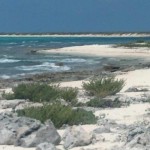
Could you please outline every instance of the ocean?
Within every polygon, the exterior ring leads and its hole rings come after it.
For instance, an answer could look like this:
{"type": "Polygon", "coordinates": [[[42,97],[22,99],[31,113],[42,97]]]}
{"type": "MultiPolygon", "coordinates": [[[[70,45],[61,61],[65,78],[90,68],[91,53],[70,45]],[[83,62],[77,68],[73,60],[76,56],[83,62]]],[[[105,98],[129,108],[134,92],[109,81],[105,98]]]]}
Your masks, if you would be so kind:
{"type": "Polygon", "coordinates": [[[89,45],[93,45],[97,44],[101,45],[116,44],[131,42],[137,41],[140,40],[150,41],[150,37],[95,37],[82,37],[84,36],[78,37],[62,37],[64,36],[58,37],[54,36],[48,37],[42,37],[38,36],[30,37],[11,37],[7,36],[5,37],[0,37],[0,79],[17,78],[21,78],[27,75],[38,74],[43,73],[54,72],[73,71],[87,67],[92,67],[98,64],[98,66],[103,59],[104,62],[106,58],[102,58],[85,57],[65,55],[46,54],[32,53],[32,51],[41,50],[52,49],[56,49],[64,47],[76,46],[89,45]],[[62,65],[57,65],[61,63],[62,65]]]}

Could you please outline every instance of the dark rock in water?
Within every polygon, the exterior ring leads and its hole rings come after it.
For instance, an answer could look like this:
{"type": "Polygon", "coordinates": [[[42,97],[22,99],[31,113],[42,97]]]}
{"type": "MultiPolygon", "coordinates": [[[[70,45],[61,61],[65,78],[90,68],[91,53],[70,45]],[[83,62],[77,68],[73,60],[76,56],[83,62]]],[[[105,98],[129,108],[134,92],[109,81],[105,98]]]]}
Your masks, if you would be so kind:
{"type": "Polygon", "coordinates": [[[52,122],[50,121],[49,121],[44,125],[45,124],[41,124],[41,122],[37,120],[28,118],[26,117],[18,117],[13,115],[5,114],[0,114],[0,135],[1,139],[0,141],[0,145],[13,145],[25,147],[35,147],[41,143],[46,142],[55,144],[59,144],[60,140],[61,140],[59,135],[52,122]]]}
{"type": "Polygon", "coordinates": [[[29,52],[34,53],[38,52],[36,51],[38,50],[32,50],[29,52]]]}
{"type": "Polygon", "coordinates": [[[106,71],[114,72],[117,71],[121,69],[119,66],[107,65],[106,65],[102,68],[106,71]]]}
{"type": "Polygon", "coordinates": [[[46,143],[42,143],[37,146],[36,150],[58,150],[53,144],[45,142],[46,143]]]}
{"type": "Polygon", "coordinates": [[[62,62],[58,62],[54,64],[57,66],[64,66],[64,63],[62,62]]]}

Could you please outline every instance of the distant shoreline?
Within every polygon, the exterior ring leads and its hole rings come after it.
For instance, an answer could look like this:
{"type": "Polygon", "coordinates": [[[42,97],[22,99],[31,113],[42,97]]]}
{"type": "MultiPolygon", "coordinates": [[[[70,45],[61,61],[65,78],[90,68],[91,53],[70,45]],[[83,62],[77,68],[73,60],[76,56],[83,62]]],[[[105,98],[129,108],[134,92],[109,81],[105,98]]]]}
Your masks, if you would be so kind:
{"type": "Polygon", "coordinates": [[[41,50],[37,51],[37,53],[50,54],[65,54],[81,56],[105,57],[119,57],[136,58],[149,58],[150,53],[149,48],[128,48],[122,47],[114,48],[113,45],[85,45],[83,46],[77,46],[67,47],[55,49],[45,50],[41,50]]]}
{"type": "Polygon", "coordinates": [[[21,33],[9,33],[11,34],[7,33],[9,34],[0,33],[0,37],[150,37],[150,32],[146,33],[42,33],[44,34],[40,33],[38,34],[34,33],[36,34],[28,33],[23,34],[21,33]]]}

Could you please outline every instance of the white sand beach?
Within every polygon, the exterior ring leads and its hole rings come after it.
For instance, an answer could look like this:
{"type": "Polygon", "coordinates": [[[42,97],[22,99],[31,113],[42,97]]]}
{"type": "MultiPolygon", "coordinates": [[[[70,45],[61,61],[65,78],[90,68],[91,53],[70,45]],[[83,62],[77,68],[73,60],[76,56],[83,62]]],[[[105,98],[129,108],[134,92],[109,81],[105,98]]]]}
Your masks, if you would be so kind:
{"type": "MultiPolygon", "coordinates": [[[[147,49],[137,49],[117,48],[113,48],[107,45],[93,45],[91,46],[78,46],[58,49],[52,50],[48,50],[38,51],[41,53],[54,53],[59,54],[59,53],[75,55],[101,56],[110,57],[135,57],[144,58],[148,60],[149,60],[150,51],[147,49]]],[[[125,107],[117,108],[108,108],[95,111],[94,115],[98,117],[102,115],[100,114],[105,114],[105,118],[109,120],[115,121],[116,123],[125,125],[129,125],[145,120],[150,120],[149,117],[146,117],[147,113],[150,108],[150,104],[148,103],[134,103],[130,105],[125,107]]],[[[147,93],[143,92],[126,92],[127,89],[134,87],[142,88],[146,88],[150,90],[150,69],[138,69],[140,70],[136,70],[127,72],[119,72],[115,79],[124,79],[125,81],[125,85],[119,94],[130,97],[135,98],[141,98],[145,94],[149,94],[149,91],[147,93]]],[[[84,148],[83,150],[91,149],[104,150],[111,150],[112,147],[117,146],[115,145],[120,146],[125,144],[121,142],[117,142],[116,139],[119,135],[118,131],[116,130],[112,133],[104,133],[100,135],[105,138],[105,141],[99,141],[93,144],[87,146],[81,147],[77,147],[70,149],[73,150],[82,150],[82,148],[84,148]]],[[[82,90],[82,84],[83,82],[87,82],[87,80],[77,80],[79,81],[61,82],[60,85],[62,87],[76,87],[82,90]]],[[[35,148],[26,148],[10,146],[0,146],[0,150],[35,150],[35,148]]],[[[97,126],[99,125],[82,125],[83,129],[88,132],[90,132],[99,127],[97,126]]],[[[59,134],[62,136],[64,132],[64,130],[58,130],[59,134]]],[[[57,147],[62,150],[65,150],[61,144],[57,147]]],[[[0,110],[0,112],[4,112],[4,110],[0,110]]],[[[11,89],[6,90],[11,92],[11,89]]]]}
{"type": "MultiPolygon", "coordinates": [[[[139,103],[135,104],[132,104],[127,107],[115,108],[108,108],[99,110],[95,112],[95,115],[98,116],[102,114],[105,114],[105,118],[110,120],[114,120],[115,122],[119,124],[130,125],[135,123],[139,121],[150,120],[149,117],[146,117],[146,113],[147,115],[149,108],[150,110],[150,104],[148,103],[139,103]]],[[[125,79],[126,83],[124,87],[120,93],[124,94],[128,94],[128,92],[124,92],[129,88],[134,87],[145,87],[150,88],[150,69],[141,69],[139,70],[138,70],[127,72],[117,76],[116,78],[121,79],[125,79]]],[[[81,150],[81,148],[85,148],[85,150],[89,148],[93,149],[96,148],[99,150],[104,150],[108,149],[109,150],[114,146],[119,146],[123,144],[124,143],[118,142],[116,141],[116,137],[119,135],[118,131],[114,131],[113,133],[105,133],[101,134],[105,139],[105,141],[99,141],[94,144],[92,144],[88,146],[72,148],[72,150],[81,150]]],[[[83,80],[81,81],[63,82],[62,81],[61,86],[65,87],[65,86],[82,88],[82,84],[83,80]]],[[[26,148],[10,146],[4,146],[0,145],[0,150],[35,150],[35,148],[26,148]]],[[[85,129],[85,131],[90,132],[97,128],[99,126],[97,125],[82,125],[83,129],[85,129]]],[[[58,130],[59,134],[62,136],[64,132],[64,130],[58,130]]],[[[132,92],[132,96],[136,97],[138,92],[132,92]]],[[[62,150],[65,150],[62,145],[56,146],[62,150]]],[[[141,97],[144,92],[143,92],[139,94],[141,97]]]]}
{"type": "Polygon", "coordinates": [[[86,56],[90,56],[111,57],[126,57],[130,58],[134,57],[145,58],[149,59],[150,52],[148,48],[134,48],[130,49],[122,47],[116,48],[112,47],[112,45],[87,45],[83,46],[80,46],[68,47],[56,49],[46,50],[39,50],[38,53],[46,53],[63,54],[80,55],[86,56]]]}
{"type": "MultiPolygon", "coordinates": [[[[107,115],[104,117],[109,120],[113,120],[119,124],[129,125],[133,124],[137,122],[141,122],[145,120],[149,120],[150,121],[149,117],[146,117],[146,113],[147,115],[149,108],[150,110],[150,104],[148,103],[138,103],[136,104],[132,104],[127,107],[117,108],[111,108],[99,110],[94,113],[96,114],[94,115],[99,116],[103,114],[107,115]]],[[[125,80],[125,84],[124,88],[120,91],[120,94],[124,94],[124,96],[129,96],[136,98],[141,98],[143,94],[147,94],[144,92],[129,92],[131,93],[125,92],[128,89],[133,87],[146,88],[150,89],[150,78],[149,80],[150,74],[150,69],[139,69],[141,70],[137,70],[124,73],[116,76],[116,79],[123,79],[125,80]]],[[[102,134],[105,138],[106,141],[104,142],[99,142],[93,145],[88,146],[86,147],[85,145],[85,148],[96,148],[102,150],[108,149],[109,150],[114,146],[119,145],[117,146],[124,144],[119,142],[114,141],[115,136],[117,136],[117,132],[115,133],[102,134]]],[[[63,87],[67,86],[82,88],[82,84],[84,81],[82,80],[80,81],[66,82],[62,82],[61,85],[63,87]]],[[[83,127],[85,130],[90,132],[92,129],[97,128],[97,126],[93,126],[87,125],[88,126],[83,126],[83,127]]],[[[81,146],[80,148],[75,148],[72,150],[80,150],[81,146]]],[[[148,91],[147,95],[149,93],[148,91]]]]}

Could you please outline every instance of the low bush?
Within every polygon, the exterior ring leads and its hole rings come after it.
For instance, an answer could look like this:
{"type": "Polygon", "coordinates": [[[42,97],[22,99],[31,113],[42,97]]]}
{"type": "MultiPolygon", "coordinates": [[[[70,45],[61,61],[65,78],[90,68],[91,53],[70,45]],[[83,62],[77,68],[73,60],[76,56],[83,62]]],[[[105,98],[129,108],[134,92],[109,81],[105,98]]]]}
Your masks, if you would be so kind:
{"type": "Polygon", "coordinates": [[[60,104],[56,103],[57,104],[49,105],[45,105],[42,107],[28,107],[22,110],[18,110],[17,112],[19,116],[25,116],[29,117],[34,118],[41,121],[43,123],[48,119],[52,119],[50,120],[54,123],[55,127],[59,128],[63,126],[65,124],[71,125],[88,124],[92,124],[96,123],[96,118],[92,112],[90,111],[86,111],[82,109],[73,109],[69,106],[64,106],[60,104]]]}
{"type": "Polygon", "coordinates": [[[105,99],[96,98],[94,99],[93,99],[86,103],[87,106],[90,107],[94,107],[109,108],[116,108],[121,107],[122,104],[121,103],[117,97],[114,101],[107,99],[109,100],[105,99]]]}
{"type": "Polygon", "coordinates": [[[112,46],[116,48],[116,47],[120,47],[133,48],[141,48],[145,47],[149,48],[150,46],[150,41],[136,40],[138,41],[126,43],[119,44],[112,46]]]}
{"type": "Polygon", "coordinates": [[[85,82],[83,83],[83,87],[87,92],[90,96],[94,96],[102,98],[107,96],[109,95],[113,95],[120,91],[123,88],[124,84],[124,80],[115,80],[114,77],[98,77],[100,78],[92,79],[88,82],[87,83],[85,82]]]}
{"type": "Polygon", "coordinates": [[[62,88],[61,91],[61,98],[63,99],[72,105],[75,105],[77,103],[77,99],[75,98],[77,98],[78,90],[77,88],[67,87],[66,88],[62,88]]]}
{"type": "Polygon", "coordinates": [[[7,93],[3,92],[2,95],[2,97],[8,100],[16,99],[15,98],[13,93],[7,93]]]}
{"type": "Polygon", "coordinates": [[[44,84],[34,83],[30,83],[32,84],[21,84],[16,87],[13,88],[13,94],[3,94],[3,97],[7,99],[28,99],[33,102],[52,102],[62,98],[63,99],[67,101],[67,102],[74,103],[76,99],[78,92],[79,91],[75,88],[64,88],[64,89],[59,87],[59,85],[55,85],[51,84],[50,85],[44,84]]]}
{"type": "MultiPolygon", "coordinates": [[[[59,98],[60,98],[60,94],[58,84],[57,86],[55,85],[40,84],[36,83],[31,83],[33,84],[21,84],[14,88],[13,89],[13,94],[12,94],[15,99],[28,99],[33,102],[52,101],[55,100],[59,98]]],[[[4,97],[7,98],[7,94],[6,93],[4,97]]]]}

